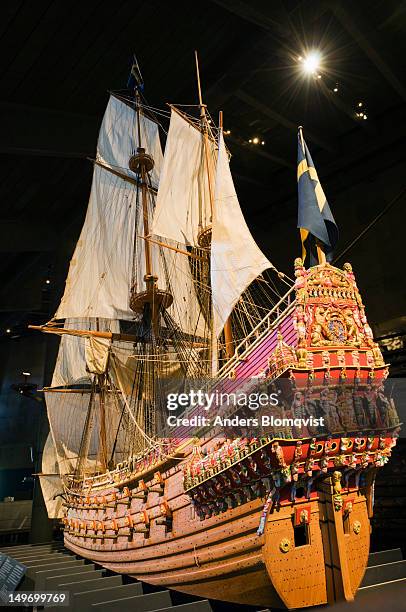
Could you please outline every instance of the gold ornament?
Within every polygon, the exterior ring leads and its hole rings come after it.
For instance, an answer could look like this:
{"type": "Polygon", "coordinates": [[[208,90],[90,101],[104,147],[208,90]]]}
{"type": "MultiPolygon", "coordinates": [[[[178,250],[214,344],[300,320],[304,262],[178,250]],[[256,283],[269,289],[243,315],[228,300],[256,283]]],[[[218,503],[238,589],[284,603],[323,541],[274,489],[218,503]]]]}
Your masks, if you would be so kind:
{"type": "Polygon", "coordinates": [[[291,541],[287,538],[283,538],[280,542],[279,547],[280,551],[284,553],[286,553],[290,551],[291,547],[291,541]]]}
{"type": "Polygon", "coordinates": [[[333,474],[333,488],[334,492],[333,497],[333,503],[335,511],[340,511],[343,506],[343,500],[341,494],[342,487],[341,484],[341,479],[342,473],[336,470],[333,474]]]}
{"type": "Polygon", "coordinates": [[[359,534],[361,529],[361,525],[360,521],[354,521],[353,526],[353,530],[356,535],[358,535],[359,534]]]}

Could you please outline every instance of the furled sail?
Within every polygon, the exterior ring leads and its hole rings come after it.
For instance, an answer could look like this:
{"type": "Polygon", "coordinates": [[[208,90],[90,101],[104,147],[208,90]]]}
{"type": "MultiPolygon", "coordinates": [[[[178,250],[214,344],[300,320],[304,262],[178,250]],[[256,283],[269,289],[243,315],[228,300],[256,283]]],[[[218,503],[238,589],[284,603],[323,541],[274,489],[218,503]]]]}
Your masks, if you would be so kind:
{"type": "MultiPolygon", "coordinates": [[[[82,337],[67,335],[63,335],[60,340],[59,349],[52,380],[51,387],[57,387],[73,385],[90,385],[91,379],[89,372],[86,368],[85,350],[86,344],[86,339],[82,337]]],[[[119,333],[120,330],[118,321],[106,319],[95,319],[86,318],[82,319],[67,319],[64,324],[64,329],[98,330],[119,333]]]]}
{"type": "MultiPolygon", "coordinates": [[[[71,262],[63,298],[56,314],[56,318],[69,318],[96,317],[127,320],[135,318],[129,306],[129,289],[132,283],[134,242],[137,215],[140,211],[140,194],[134,182],[137,176],[128,169],[128,160],[138,146],[135,110],[111,95],[103,120],[98,140],[97,159],[102,165],[95,165],[89,204],[85,222],[71,262]],[[124,178],[108,170],[104,166],[118,170],[124,178]],[[132,183],[124,177],[131,175],[132,183]]],[[[141,143],[149,154],[153,155],[155,164],[150,181],[157,186],[162,157],[157,124],[141,114],[140,118],[141,134],[141,143]]]]}
{"type": "Polygon", "coordinates": [[[220,134],[216,176],[212,232],[211,259],[211,277],[213,320],[214,332],[217,338],[221,333],[225,323],[239,298],[249,284],[271,265],[254,240],[246,223],[240,207],[230,171],[227,151],[222,134],[220,134]]]}
{"type": "Polygon", "coordinates": [[[211,212],[209,182],[207,168],[207,163],[213,164],[215,156],[215,147],[210,140],[211,151],[207,159],[201,131],[172,108],[171,118],[156,205],[154,218],[152,224],[152,233],[179,243],[193,246],[197,244],[198,232],[211,224],[211,212]]]}
{"type": "MultiPolygon", "coordinates": [[[[107,352],[110,346],[110,341],[105,339],[99,339],[65,335],[61,339],[50,391],[45,393],[48,417],[54,447],[55,458],[61,475],[74,472],[76,468],[79,449],[84,429],[83,415],[87,414],[90,397],[90,391],[93,375],[103,373],[107,366],[107,352]],[[67,393],[63,387],[79,387],[84,388],[85,393],[67,393]]],[[[119,321],[105,319],[66,319],[63,329],[83,329],[119,332],[119,321]]],[[[117,422],[117,408],[113,406],[113,412],[109,413],[109,418],[117,422]]],[[[96,465],[94,461],[88,460],[88,467],[96,465]]],[[[43,487],[57,482],[55,478],[43,487]]],[[[95,438],[93,446],[98,446],[95,438]]],[[[41,477],[41,481],[46,477],[41,477]]]]}

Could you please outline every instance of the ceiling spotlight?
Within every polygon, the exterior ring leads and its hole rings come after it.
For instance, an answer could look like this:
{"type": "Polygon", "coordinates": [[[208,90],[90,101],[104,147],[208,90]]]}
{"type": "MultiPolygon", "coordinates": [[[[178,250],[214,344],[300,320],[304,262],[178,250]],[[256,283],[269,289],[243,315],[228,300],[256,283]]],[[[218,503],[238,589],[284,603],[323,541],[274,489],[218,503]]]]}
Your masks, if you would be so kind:
{"type": "Polygon", "coordinates": [[[361,107],[363,106],[363,102],[358,102],[358,107],[362,108],[361,107]]]}
{"type": "Polygon", "coordinates": [[[7,328],[6,331],[6,333],[11,333],[11,329],[9,328],[7,328]]]}
{"type": "Polygon", "coordinates": [[[336,87],[338,86],[334,87],[333,92],[337,93],[338,91],[338,87],[336,87]]]}
{"type": "Polygon", "coordinates": [[[303,69],[305,73],[309,74],[313,74],[317,71],[320,66],[321,58],[320,53],[316,51],[311,51],[304,59],[302,63],[303,69]]]}
{"type": "Polygon", "coordinates": [[[265,145],[265,141],[261,141],[261,145],[265,145]]]}
{"type": "Polygon", "coordinates": [[[260,142],[258,137],[254,137],[252,140],[253,145],[254,144],[258,144],[260,142]]]}
{"type": "Polygon", "coordinates": [[[51,280],[50,282],[50,279],[46,279],[45,283],[46,281],[46,284],[50,284],[51,280]]]}

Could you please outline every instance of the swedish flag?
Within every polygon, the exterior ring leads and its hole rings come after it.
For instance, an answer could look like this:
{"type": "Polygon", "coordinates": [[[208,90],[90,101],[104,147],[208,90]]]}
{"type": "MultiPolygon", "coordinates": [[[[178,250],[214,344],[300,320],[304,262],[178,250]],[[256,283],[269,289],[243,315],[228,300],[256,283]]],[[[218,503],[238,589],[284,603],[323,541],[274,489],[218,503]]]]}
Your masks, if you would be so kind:
{"type": "Polygon", "coordinates": [[[333,251],[338,239],[338,229],[317,175],[311,155],[303,138],[302,129],[299,127],[298,140],[298,165],[297,170],[298,192],[298,226],[300,230],[302,245],[302,259],[305,260],[307,251],[310,251],[310,266],[318,263],[316,252],[316,246],[320,247],[325,254],[327,261],[331,260],[333,251]]]}
{"type": "Polygon", "coordinates": [[[136,89],[143,92],[144,87],[144,83],[136,56],[134,53],[133,57],[130,72],[127,83],[127,89],[133,90],[136,89]]]}

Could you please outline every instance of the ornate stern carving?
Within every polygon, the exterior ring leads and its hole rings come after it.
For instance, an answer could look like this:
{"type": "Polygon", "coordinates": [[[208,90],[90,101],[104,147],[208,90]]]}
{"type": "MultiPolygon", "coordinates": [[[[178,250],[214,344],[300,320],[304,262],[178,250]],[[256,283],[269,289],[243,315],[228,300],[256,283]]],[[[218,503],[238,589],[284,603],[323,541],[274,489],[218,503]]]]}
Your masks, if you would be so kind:
{"type": "Polygon", "coordinates": [[[294,315],[298,338],[297,354],[299,367],[303,367],[306,359],[305,350],[323,349],[322,354],[323,365],[329,366],[331,348],[339,349],[336,354],[341,366],[344,370],[346,365],[359,366],[359,351],[369,351],[370,367],[382,367],[384,363],[379,346],[374,342],[372,331],[366,319],[365,311],[350,263],[344,263],[343,271],[327,263],[318,265],[306,270],[301,259],[297,257],[295,264],[296,311],[294,315]],[[346,362],[346,349],[352,349],[351,363],[346,362]]]}

